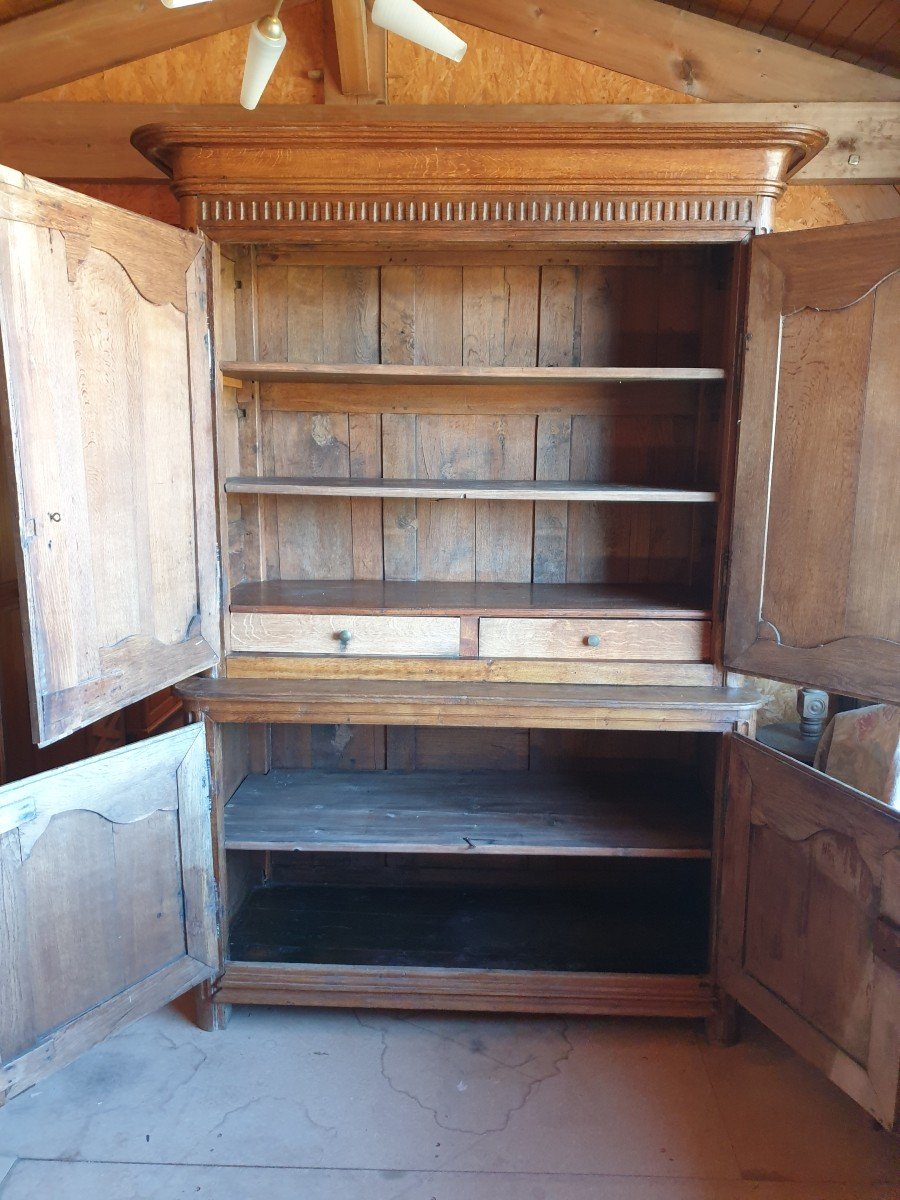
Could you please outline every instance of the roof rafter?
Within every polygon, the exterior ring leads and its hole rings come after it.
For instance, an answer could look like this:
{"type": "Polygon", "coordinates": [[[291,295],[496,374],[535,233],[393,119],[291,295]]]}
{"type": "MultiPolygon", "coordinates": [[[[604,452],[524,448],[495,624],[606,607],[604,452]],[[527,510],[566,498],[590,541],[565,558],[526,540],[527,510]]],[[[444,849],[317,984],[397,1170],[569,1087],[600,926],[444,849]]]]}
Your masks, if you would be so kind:
{"type": "Polygon", "coordinates": [[[653,0],[556,0],[540,5],[530,0],[428,0],[428,6],[443,16],[709,101],[871,101],[900,99],[900,80],[653,0]]]}

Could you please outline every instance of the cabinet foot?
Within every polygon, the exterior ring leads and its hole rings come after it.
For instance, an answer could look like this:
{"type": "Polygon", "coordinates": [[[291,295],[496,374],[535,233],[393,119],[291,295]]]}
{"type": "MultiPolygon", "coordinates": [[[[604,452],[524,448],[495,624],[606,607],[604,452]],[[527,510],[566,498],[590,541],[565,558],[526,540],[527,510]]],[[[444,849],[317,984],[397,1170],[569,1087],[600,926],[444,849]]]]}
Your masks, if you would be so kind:
{"type": "Polygon", "coordinates": [[[214,1032],[226,1028],[231,1012],[231,1005],[218,1003],[212,998],[213,994],[210,984],[205,983],[197,986],[194,990],[193,994],[195,1005],[195,1017],[197,1025],[206,1032],[214,1032]]]}
{"type": "Polygon", "coordinates": [[[720,994],[716,1001],[715,1011],[706,1020],[706,1032],[708,1041],[713,1045],[724,1046],[734,1045],[740,1038],[740,1008],[736,1001],[724,994],[720,994]]]}

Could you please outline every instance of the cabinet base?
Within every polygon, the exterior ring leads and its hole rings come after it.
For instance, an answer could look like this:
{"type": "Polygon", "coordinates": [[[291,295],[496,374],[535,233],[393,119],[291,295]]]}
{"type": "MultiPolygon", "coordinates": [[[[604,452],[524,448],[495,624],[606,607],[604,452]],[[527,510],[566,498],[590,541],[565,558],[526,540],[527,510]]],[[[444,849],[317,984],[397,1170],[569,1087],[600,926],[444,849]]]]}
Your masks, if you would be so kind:
{"type": "Polygon", "coordinates": [[[400,968],[238,963],[228,963],[214,995],[217,1004],[256,1004],[325,1007],[360,1007],[432,1010],[710,1018],[714,1011],[712,986],[706,976],[637,975],[523,971],[485,971],[436,968],[400,968]]]}

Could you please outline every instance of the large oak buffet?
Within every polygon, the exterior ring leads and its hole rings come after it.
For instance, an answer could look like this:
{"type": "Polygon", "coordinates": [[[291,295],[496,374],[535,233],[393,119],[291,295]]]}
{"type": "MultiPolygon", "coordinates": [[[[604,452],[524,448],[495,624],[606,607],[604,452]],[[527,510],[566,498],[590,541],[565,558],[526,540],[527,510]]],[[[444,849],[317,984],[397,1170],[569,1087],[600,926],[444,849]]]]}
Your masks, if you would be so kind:
{"type": "Polygon", "coordinates": [[[223,1026],[234,1002],[706,1017],[717,1036],[728,1036],[736,1003],[754,1012],[889,1127],[897,1121],[900,877],[896,811],[752,740],[760,698],[743,674],[900,703],[900,634],[896,582],[900,513],[889,473],[897,457],[900,222],[773,236],[772,207],[791,173],[823,144],[818,131],[784,126],[614,127],[522,113],[456,123],[444,113],[316,113],[291,127],[145,127],[134,144],[171,175],[187,229],[169,228],[7,170],[0,179],[0,320],[5,368],[4,463],[16,532],[34,739],[43,746],[162,687],[178,684],[193,723],[186,728],[0,789],[0,1092],[12,1096],[124,1023],[194,986],[203,1025],[223,1026]]]}

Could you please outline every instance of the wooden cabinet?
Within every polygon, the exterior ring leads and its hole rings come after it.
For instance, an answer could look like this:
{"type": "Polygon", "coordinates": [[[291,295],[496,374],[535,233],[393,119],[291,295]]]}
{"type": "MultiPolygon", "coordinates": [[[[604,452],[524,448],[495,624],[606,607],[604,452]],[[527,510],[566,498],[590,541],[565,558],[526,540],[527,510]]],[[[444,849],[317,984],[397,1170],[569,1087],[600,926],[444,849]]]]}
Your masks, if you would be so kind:
{"type": "Polygon", "coordinates": [[[825,1069],[886,1125],[896,1120],[897,813],[751,742],[759,695],[728,683],[728,667],[896,700],[898,509],[886,468],[896,457],[897,362],[887,338],[900,258],[898,224],[761,238],[786,176],[822,143],[816,131],[789,128],[601,129],[536,121],[458,128],[444,117],[321,114],[292,129],[141,130],[135,143],[173,174],[189,235],[7,172],[0,183],[0,310],[8,398],[3,417],[36,739],[43,744],[175,682],[196,725],[0,791],[4,957],[0,1046],[5,1091],[14,1093],[124,1020],[198,983],[200,1021],[220,1026],[233,1002],[712,1016],[737,999],[825,1069]],[[140,908],[120,949],[54,959],[53,912],[66,905],[66,920],[101,928],[140,908]],[[140,877],[121,870],[110,846],[142,859],[140,877]],[[26,939],[20,914],[40,894],[26,939]],[[836,953],[827,929],[846,933],[836,953]]]}

